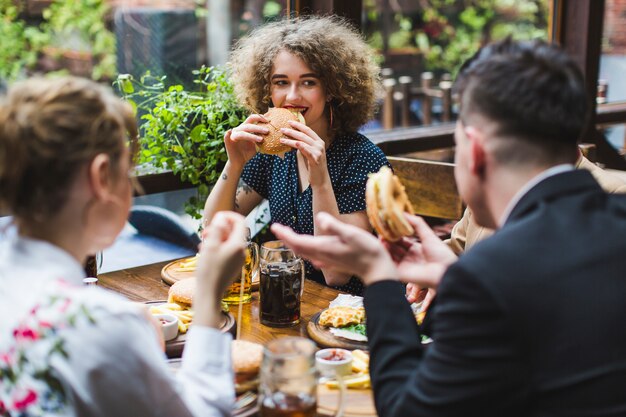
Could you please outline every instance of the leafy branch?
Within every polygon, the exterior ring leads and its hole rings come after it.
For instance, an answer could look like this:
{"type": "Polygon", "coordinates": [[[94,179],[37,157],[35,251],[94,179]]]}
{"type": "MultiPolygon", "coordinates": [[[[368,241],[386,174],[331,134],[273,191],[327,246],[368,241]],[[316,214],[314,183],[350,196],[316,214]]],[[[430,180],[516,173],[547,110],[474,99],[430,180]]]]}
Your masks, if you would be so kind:
{"type": "Polygon", "coordinates": [[[140,116],[141,121],[140,134],[141,151],[139,157],[139,163],[148,165],[158,170],[170,170],[182,180],[197,186],[197,195],[191,198],[185,207],[186,212],[195,218],[200,218],[204,202],[210,190],[217,180],[227,158],[223,138],[227,130],[237,126],[245,120],[246,112],[237,102],[232,86],[224,70],[213,67],[204,67],[193,72],[197,91],[189,91],[179,84],[167,86],[165,77],[160,77],[147,73],[138,80],[128,74],[120,74],[114,84],[126,100],[130,102],[140,116]]]}

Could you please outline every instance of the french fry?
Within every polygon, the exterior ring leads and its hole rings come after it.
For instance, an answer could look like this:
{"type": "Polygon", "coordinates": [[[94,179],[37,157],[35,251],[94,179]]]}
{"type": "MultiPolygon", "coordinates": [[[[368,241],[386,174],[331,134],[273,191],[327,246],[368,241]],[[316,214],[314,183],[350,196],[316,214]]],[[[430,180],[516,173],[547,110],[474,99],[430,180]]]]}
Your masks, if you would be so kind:
{"type": "Polygon", "coordinates": [[[166,303],[161,305],[151,306],[149,309],[150,313],[154,315],[163,314],[171,314],[175,315],[178,319],[178,329],[181,334],[187,332],[190,325],[193,319],[193,311],[187,310],[183,310],[179,304],[173,303],[166,303]]]}
{"type": "Polygon", "coordinates": [[[370,361],[369,355],[368,353],[364,351],[359,349],[356,349],[352,351],[353,358],[360,360],[368,365],[369,365],[369,359],[370,361]]]}
{"type": "Polygon", "coordinates": [[[197,267],[197,262],[199,258],[199,254],[198,254],[192,258],[189,258],[179,262],[178,267],[174,270],[181,272],[190,272],[194,271],[197,267]]]}
{"type": "MultiPolygon", "coordinates": [[[[366,389],[371,387],[371,382],[369,374],[357,374],[357,375],[346,377],[345,376],[343,380],[347,388],[358,389],[366,389]]],[[[338,389],[338,382],[335,380],[330,380],[326,382],[326,386],[331,389],[338,389]]]]}
{"type": "Polygon", "coordinates": [[[358,359],[355,357],[353,357],[352,366],[352,371],[356,373],[360,373],[367,372],[368,370],[368,365],[364,362],[362,360],[358,359]]]}

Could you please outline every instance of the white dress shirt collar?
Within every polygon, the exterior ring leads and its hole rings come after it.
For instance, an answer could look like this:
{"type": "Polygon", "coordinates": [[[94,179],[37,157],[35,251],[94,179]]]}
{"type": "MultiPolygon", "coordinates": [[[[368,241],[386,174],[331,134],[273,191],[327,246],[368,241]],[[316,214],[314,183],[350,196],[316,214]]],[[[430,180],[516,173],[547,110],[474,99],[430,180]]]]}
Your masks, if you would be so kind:
{"type": "Polygon", "coordinates": [[[500,228],[505,224],[514,208],[522,198],[525,195],[533,188],[542,181],[552,176],[575,169],[574,165],[570,164],[561,164],[545,170],[534,177],[518,190],[518,191],[508,203],[502,215],[498,224],[500,228]]]}

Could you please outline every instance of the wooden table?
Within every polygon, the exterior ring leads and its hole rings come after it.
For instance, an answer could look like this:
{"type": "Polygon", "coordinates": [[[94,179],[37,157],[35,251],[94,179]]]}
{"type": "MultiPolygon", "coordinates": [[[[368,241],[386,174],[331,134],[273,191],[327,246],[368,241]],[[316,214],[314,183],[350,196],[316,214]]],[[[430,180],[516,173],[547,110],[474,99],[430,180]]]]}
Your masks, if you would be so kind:
{"type": "MultiPolygon", "coordinates": [[[[323,309],[328,307],[330,301],[334,299],[341,292],[306,279],[301,307],[301,320],[299,324],[291,327],[283,328],[274,328],[261,325],[259,319],[259,297],[258,292],[253,292],[252,302],[243,306],[241,329],[241,339],[256,342],[263,344],[278,337],[287,335],[307,337],[306,327],[311,316],[323,309]]],[[[101,274],[98,277],[100,286],[124,295],[131,300],[140,302],[162,300],[166,300],[169,286],[161,280],[161,269],[169,262],[162,262],[153,264],[101,274]]],[[[231,306],[231,313],[236,319],[237,313],[237,306],[231,306]]]]}
{"type": "MultiPolygon", "coordinates": [[[[283,328],[272,328],[260,324],[259,317],[259,297],[258,292],[253,292],[252,302],[243,306],[241,329],[241,339],[264,344],[273,339],[286,335],[307,337],[307,325],[311,317],[316,313],[328,307],[330,301],[336,298],[340,291],[306,280],[305,284],[301,307],[301,320],[299,324],[291,327],[283,328]]],[[[161,270],[168,262],[152,264],[98,275],[100,286],[124,295],[131,300],[139,302],[165,300],[170,286],[161,281],[161,270]]],[[[376,417],[371,390],[348,390],[345,400],[346,404],[345,417],[376,417]]],[[[336,408],[336,392],[320,386],[318,393],[318,416],[324,417],[333,415],[336,408]]],[[[236,317],[238,306],[231,306],[231,314],[236,317]]]]}

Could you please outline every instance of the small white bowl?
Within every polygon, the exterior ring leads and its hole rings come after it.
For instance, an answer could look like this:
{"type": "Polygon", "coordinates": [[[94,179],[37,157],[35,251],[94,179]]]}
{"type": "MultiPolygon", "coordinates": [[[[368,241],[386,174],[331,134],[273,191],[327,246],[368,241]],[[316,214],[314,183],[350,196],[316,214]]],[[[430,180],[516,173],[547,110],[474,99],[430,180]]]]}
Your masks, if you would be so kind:
{"type": "Polygon", "coordinates": [[[324,376],[331,376],[342,375],[340,376],[349,375],[352,371],[352,362],[353,358],[352,354],[349,350],[337,348],[321,349],[315,355],[317,370],[324,376]]]}
{"type": "Polygon", "coordinates": [[[165,341],[171,340],[177,337],[178,333],[178,318],[172,314],[159,314],[153,315],[161,325],[163,336],[165,341]]]}

